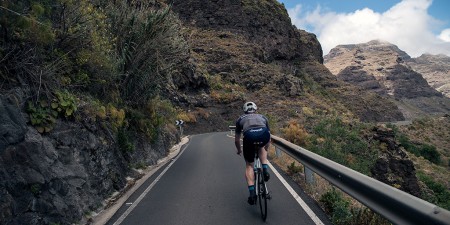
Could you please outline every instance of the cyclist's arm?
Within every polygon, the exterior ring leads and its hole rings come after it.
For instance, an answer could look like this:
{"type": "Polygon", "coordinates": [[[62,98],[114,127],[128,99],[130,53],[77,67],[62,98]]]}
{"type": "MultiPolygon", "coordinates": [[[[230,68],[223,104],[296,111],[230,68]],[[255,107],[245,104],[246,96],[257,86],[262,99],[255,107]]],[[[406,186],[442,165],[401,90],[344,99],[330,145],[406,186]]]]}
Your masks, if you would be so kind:
{"type": "MultiPolygon", "coordinates": [[[[272,139],[270,139],[268,143],[264,146],[264,147],[267,152],[270,146],[271,140],[272,139]]],[[[270,131],[269,122],[267,118],[264,116],[266,122],[266,126],[270,133],[270,131]]]]}
{"type": "Polygon", "coordinates": [[[237,154],[240,154],[242,152],[241,145],[240,137],[241,135],[236,133],[235,136],[235,145],[237,150],[237,154]]]}
{"type": "Polygon", "coordinates": [[[240,124],[240,120],[239,119],[236,123],[235,134],[235,145],[237,150],[237,154],[240,154],[242,151],[241,146],[241,142],[240,140],[241,136],[242,128],[240,124]]]}
{"type": "Polygon", "coordinates": [[[270,133],[269,119],[268,121],[267,117],[263,116],[264,120],[265,120],[265,124],[267,128],[269,131],[270,133]]]}

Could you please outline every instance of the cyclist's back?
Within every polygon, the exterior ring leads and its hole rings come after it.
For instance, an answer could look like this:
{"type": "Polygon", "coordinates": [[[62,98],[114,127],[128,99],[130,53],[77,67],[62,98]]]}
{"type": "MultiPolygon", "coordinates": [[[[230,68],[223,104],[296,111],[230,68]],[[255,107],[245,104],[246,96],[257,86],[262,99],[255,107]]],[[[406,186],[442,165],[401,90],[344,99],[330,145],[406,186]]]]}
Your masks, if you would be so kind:
{"type": "Polygon", "coordinates": [[[250,131],[251,130],[259,130],[256,128],[266,128],[270,131],[268,123],[268,119],[264,116],[260,114],[252,113],[248,113],[250,114],[244,114],[240,116],[236,123],[236,129],[237,133],[239,133],[243,132],[245,137],[246,132],[250,131]]]}
{"type": "Polygon", "coordinates": [[[240,116],[236,123],[236,135],[240,136],[243,132],[243,141],[244,157],[246,161],[252,163],[254,159],[254,152],[255,148],[254,144],[257,143],[257,147],[263,147],[269,142],[270,138],[270,131],[267,118],[260,114],[253,113],[249,113],[240,116]]]}

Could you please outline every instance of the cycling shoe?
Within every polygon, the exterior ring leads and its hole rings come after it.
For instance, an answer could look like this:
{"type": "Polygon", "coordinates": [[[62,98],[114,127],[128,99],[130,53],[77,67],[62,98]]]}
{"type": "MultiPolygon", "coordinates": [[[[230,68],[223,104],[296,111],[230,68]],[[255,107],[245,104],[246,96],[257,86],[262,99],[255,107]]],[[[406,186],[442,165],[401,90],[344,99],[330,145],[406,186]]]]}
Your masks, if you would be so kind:
{"type": "Polygon", "coordinates": [[[266,182],[270,179],[270,175],[268,171],[264,171],[263,173],[264,177],[264,181],[266,182]]]}
{"type": "Polygon", "coordinates": [[[248,197],[248,202],[251,206],[252,205],[256,204],[257,197],[255,196],[257,195],[248,197]]]}

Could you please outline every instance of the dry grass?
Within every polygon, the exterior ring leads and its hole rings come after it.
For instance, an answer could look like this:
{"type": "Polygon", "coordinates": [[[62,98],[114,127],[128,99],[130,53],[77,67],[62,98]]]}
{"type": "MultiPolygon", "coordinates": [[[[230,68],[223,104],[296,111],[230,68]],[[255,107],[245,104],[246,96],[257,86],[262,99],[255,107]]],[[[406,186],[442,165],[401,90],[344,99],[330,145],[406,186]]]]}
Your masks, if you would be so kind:
{"type": "Polygon", "coordinates": [[[190,111],[187,112],[183,111],[184,112],[179,112],[177,116],[177,119],[183,120],[184,122],[189,123],[193,123],[197,122],[197,118],[195,113],[190,111]]]}

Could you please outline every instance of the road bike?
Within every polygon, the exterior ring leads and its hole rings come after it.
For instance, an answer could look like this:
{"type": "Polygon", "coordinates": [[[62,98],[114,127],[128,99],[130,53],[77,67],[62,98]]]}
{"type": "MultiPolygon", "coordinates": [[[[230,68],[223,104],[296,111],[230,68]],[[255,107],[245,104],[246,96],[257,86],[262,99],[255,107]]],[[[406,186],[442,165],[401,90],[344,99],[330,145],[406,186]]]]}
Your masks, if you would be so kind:
{"type": "Polygon", "coordinates": [[[258,145],[253,145],[255,146],[255,150],[254,171],[254,179],[255,189],[257,197],[257,202],[260,202],[259,203],[261,214],[263,221],[266,221],[267,215],[267,200],[271,200],[271,197],[264,179],[264,177],[262,165],[258,155],[259,149],[258,145]]]}

